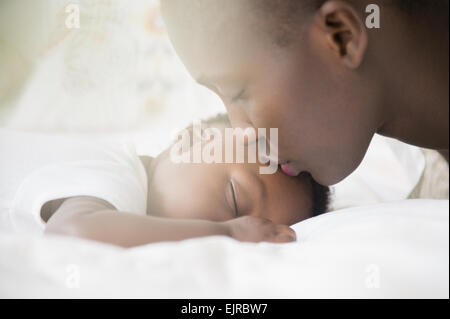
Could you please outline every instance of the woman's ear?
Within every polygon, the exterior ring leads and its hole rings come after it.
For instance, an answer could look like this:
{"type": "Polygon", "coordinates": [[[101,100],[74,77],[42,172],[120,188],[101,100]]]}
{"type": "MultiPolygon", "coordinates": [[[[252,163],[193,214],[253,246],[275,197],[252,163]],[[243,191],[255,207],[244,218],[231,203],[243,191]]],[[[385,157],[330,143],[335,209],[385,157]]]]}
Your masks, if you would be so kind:
{"type": "Polygon", "coordinates": [[[320,32],[325,38],[325,43],[335,52],[337,57],[348,67],[354,69],[358,68],[363,61],[367,47],[368,41],[368,34],[362,18],[352,6],[344,1],[336,0],[331,0],[324,3],[317,13],[315,23],[319,28],[320,32]]]}

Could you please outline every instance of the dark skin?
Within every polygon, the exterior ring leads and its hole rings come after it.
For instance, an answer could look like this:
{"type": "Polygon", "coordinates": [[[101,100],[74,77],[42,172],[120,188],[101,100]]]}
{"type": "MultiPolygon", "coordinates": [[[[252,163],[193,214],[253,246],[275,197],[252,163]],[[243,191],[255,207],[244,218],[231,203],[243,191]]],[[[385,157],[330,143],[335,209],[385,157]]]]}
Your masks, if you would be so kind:
{"type": "MultiPolygon", "coordinates": [[[[170,158],[170,152],[166,151],[152,162],[154,168],[149,168],[152,176],[149,187],[149,215],[162,217],[200,219],[221,222],[245,216],[250,216],[267,219],[276,224],[283,225],[293,225],[312,216],[313,204],[313,196],[310,178],[305,175],[297,177],[290,177],[278,171],[274,174],[259,174],[259,169],[262,163],[249,163],[246,155],[243,163],[174,163],[170,158]]],[[[203,146],[213,141],[202,141],[203,146]]],[[[226,146],[224,140],[222,140],[222,147],[226,146]]]]}
{"type": "Polygon", "coordinates": [[[200,0],[193,3],[180,0],[163,0],[161,4],[168,31],[175,48],[191,74],[197,81],[213,90],[223,99],[233,127],[275,127],[279,129],[279,159],[287,173],[295,175],[307,170],[320,184],[331,185],[342,180],[359,166],[375,133],[395,138],[417,146],[439,150],[448,159],[449,137],[448,10],[428,11],[418,18],[403,12],[394,5],[385,5],[381,1],[382,27],[374,32],[365,28],[363,10],[356,2],[328,1],[312,14],[305,13],[298,25],[291,26],[295,35],[288,46],[280,47],[274,42],[270,32],[278,23],[265,18],[247,1],[200,0]]]}
{"type": "Polygon", "coordinates": [[[131,247],[161,241],[176,241],[192,238],[217,235],[228,236],[240,241],[258,242],[263,241],[278,243],[295,241],[295,233],[289,226],[312,216],[313,200],[311,182],[308,176],[290,177],[279,172],[269,175],[259,175],[259,168],[262,163],[248,163],[247,156],[244,163],[221,164],[217,163],[191,163],[175,164],[170,159],[168,150],[156,159],[144,156],[141,159],[149,178],[147,217],[131,214],[118,214],[117,209],[104,200],[85,196],[51,201],[44,205],[41,212],[43,219],[48,220],[45,230],[46,234],[56,234],[73,236],[112,244],[125,247],[131,247]]]}
{"type": "Polygon", "coordinates": [[[132,247],[156,242],[169,241],[175,241],[210,236],[225,236],[246,242],[264,242],[281,243],[296,241],[296,234],[289,226],[276,224],[268,219],[254,216],[247,216],[219,221],[183,218],[173,218],[135,215],[128,212],[120,212],[108,202],[97,198],[81,196],[49,202],[45,208],[52,210],[52,215],[45,226],[45,234],[54,234],[75,237],[102,242],[123,247],[132,247]]]}

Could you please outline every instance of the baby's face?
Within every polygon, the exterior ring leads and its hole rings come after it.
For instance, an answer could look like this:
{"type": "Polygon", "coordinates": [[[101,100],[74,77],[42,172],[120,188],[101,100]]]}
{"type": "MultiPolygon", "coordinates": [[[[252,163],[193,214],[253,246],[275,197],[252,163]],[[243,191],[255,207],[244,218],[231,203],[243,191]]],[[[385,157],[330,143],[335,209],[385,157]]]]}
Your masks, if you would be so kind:
{"type": "Polygon", "coordinates": [[[291,225],[312,216],[313,198],[310,175],[303,175],[296,177],[287,176],[278,170],[275,174],[267,175],[261,175],[258,170],[263,163],[224,163],[218,164],[196,163],[173,163],[167,151],[158,158],[149,187],[151,214],[157,216],[175,218],[190,218],[217,221],[224,221],[243,216],[256,216],[269,219],[278,224],[291,225]]]}

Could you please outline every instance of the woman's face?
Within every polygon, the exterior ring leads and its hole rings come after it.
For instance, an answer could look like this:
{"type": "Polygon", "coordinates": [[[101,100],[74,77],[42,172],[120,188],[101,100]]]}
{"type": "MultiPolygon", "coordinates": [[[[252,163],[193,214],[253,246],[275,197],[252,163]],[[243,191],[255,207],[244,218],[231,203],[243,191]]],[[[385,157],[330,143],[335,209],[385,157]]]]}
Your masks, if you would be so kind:
{"type": "MultiPolygon", "coordinates": [[[[313,17],[304,20],[297,37],[289,47],[277,47],[267,33],[273,25],[269,26],[245,7],[246,1],[233,1],[233,5],[219,1],[203,1],[199,8],[193,9],[190,2],[178,1],[172,6],[166,4],[164,8],[166,24],[174,46],[187,68],[195,79],[218,94],[225,104],[233,127],[278,128],[279,163],[287,163],[288,168],[296,174],[303,171],[310,172],[315,180],[321,184],[330,185],[338,182],[351,173],[361,162],[378,124],[374,98],[378,96],[358,73],[345,67],[335,50],[330,49],[328,40],[314,23],[313,17]]],[[[236,168],[229,168],[234,172],[236,168]]]]}
{"type": "Polygon", "coordinates": [[[231,164],[215,164],[173,163],[168,155],[164,154],[157,161],[149,189],[153,215],[174,218],[190,218],[217,221],[224,221],[247,215],[266,218],[278,224],[291,225],[312,216],[313,197],[310,178],[306,176],[290,177],[278,171],[271,175],[259,175],[259,167],[263,164],[253,163],[231,164]]]}

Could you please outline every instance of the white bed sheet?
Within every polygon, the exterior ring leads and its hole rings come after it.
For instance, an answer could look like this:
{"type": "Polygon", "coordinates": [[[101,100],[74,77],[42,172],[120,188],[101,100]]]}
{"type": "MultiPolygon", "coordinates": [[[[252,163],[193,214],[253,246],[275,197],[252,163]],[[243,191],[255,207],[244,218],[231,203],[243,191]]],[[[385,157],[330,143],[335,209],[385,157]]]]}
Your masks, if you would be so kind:
{"type": "Polygon", "coordinates": [[[294,225],[298,235],[298,242],[292,244],[242,243],[223,237],[211,237],[180,242],[151,244],[130,249],[124,249],[88,241],[65,237],[51,236],[37,237],[0,233],[0,297],[26,297],[56,298],[84,297],[167,298],[337,298],[345,297],[368,298],[449,298],[449,201],[417,200],[407,200],[398,202],[348,209],[330,213],[294,225]]]}

